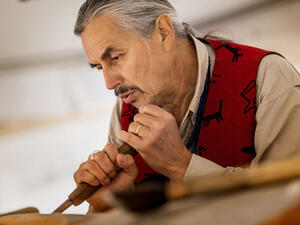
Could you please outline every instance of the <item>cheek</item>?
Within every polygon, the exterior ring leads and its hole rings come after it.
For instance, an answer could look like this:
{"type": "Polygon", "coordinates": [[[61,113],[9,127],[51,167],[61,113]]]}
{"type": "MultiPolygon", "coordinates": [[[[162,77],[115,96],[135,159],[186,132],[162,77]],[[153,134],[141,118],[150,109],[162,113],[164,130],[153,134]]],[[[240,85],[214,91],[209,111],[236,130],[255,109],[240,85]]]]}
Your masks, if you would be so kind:
{"type": "Polygon", "coordinates": [[[147,84],[151,81],[152,73],[151,56],[144,51],[140,51],[142,52],[136,53],[128,57],[124,67],[124,76],[132,83],[136,85],[144,91],[147,91],[148,87],[149,86],[147,84]]]}

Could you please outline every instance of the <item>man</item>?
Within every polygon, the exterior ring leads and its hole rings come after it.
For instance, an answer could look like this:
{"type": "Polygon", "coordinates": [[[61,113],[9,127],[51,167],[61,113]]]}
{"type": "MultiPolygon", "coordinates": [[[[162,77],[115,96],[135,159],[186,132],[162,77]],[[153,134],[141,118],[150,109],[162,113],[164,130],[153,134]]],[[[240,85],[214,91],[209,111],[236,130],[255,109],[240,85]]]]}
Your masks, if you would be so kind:
{"type": "Polygon", "coordinates": [[[103,71],[107,89],[114,90],[118,97],[116,105],[112,113],[109,140],[103,151],[93,154],[91,158],[80,165],[74,176],[76,183],[86,182],[92,185],[101,185],[105,186],[88,199],[95,212],[100,211],[103,207],[101,199],[103,189],[123,190],[134,187],[135,182],[139,182],[155,174],[160,174],[172,180],[179,180],[214,173],[234,172],[244,166],[254,166],[261,162],[291,157],[300,152],[300,78],[296,70],[281,56],[275,53],[227,42],[199,39],[189,27],[181,22],[175,10],[167,0],[87,0],[80,9],[75,28],[75,34],[79,35],[91,66],[103,71]],[[134,158],[128,155],[118,154],[117,149],[124,141],[138,151],[139,155],[134,158]]]}

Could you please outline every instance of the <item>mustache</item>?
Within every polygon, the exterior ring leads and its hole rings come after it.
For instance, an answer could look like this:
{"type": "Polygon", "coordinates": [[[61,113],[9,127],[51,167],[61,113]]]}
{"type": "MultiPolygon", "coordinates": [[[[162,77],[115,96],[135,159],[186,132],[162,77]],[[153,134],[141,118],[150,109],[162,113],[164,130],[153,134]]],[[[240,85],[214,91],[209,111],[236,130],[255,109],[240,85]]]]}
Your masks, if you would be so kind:
{"type": "Polygon", "coordinates": [[[114,90],[115,97],[116,95],[117,97],[121,94],[134,90],[137,90],[141,92],[142,93],[144,93],[141,89],[135,86],[122,86],[119,88],[114,90]]]}

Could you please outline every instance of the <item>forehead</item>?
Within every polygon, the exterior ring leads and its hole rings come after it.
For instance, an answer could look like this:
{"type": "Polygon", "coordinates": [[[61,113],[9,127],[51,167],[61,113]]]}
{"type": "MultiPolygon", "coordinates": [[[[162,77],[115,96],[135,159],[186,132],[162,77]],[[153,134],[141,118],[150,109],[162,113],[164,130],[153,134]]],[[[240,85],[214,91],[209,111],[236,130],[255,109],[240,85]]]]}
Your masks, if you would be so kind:
{"type": "Polygon", "coordinates": [[[125,31],[119,24],[116,18],[110,15],[102,15],[94,19],[87,25],[85,31],[81,35],[83,46],[88,56],[96,49],[100,51],[109,46],[112,46],[116,48],[124,47],[125,43],[130,42],[134,36],[132,32],[125,31]]]}

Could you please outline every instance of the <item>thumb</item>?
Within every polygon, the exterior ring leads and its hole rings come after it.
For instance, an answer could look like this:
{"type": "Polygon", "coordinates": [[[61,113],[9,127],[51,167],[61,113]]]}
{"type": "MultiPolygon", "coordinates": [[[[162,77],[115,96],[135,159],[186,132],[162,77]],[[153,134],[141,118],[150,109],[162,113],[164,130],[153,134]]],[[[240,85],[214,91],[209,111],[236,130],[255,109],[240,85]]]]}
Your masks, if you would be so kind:
{"type": "Polygon", "coordinates": [[[129,175],[130,176],[134,178],[138,175],[138,170],[135,161],[132,156],[131,156],[127,154],[118,154],[116,160],[117,158],[117,163],[119,167],[123,169],[123,171],[129,175]]]}

